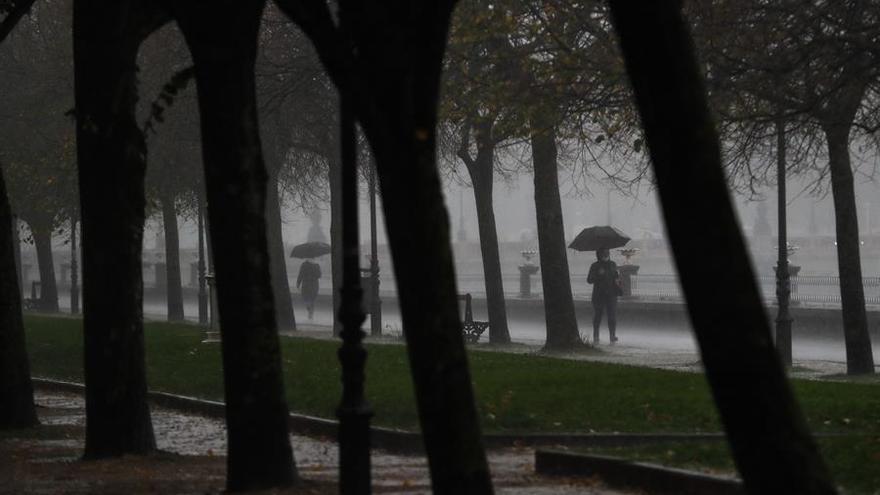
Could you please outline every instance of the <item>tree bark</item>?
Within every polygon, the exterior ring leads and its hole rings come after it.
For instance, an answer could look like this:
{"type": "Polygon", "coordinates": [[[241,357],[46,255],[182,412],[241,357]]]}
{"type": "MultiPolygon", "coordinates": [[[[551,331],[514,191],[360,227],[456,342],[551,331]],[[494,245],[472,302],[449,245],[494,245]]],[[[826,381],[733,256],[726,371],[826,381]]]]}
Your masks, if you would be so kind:
{"type": "Polygon", "coordinates": [[[717,134],[712,123],[690,36],[678,1],[634,2],[623,0],[610,0],[612,19],[621,41],[626,66],[635,94],[652,161],[671,246],[708,379],[736,463],[748,493],[780,493],[825,494],[835,493],[834,485],[808,429],[788,383],[771,337],[771,331],[727,188],[722,166],[717,134]]]}
{"type": "Polygon", "coordinates": [[[491,132],[483,127],[476,132],[477,156],[473,159],[464,160],[468,170],[474,190],[486,293],[489,322],[489,343],[498,344],[510,343],[510,339],[503,286],[502,273],[493,203],[493,186],[494,144],[491,140],[491,132]]]}
{"type": "Polygon", "coordinates": [[[179,234],[176,207],[174,197],[166,196],[161,199],[164,231],[165,235],[166,271],[166,290],[168,321],[183,321],[185,317],[183,301],[180,263],[179,234]]]}
{"type": "Polygon", "coordinates": [[[829,122],[823,126],[827,141],[835,217],[838,261],[843,325],[847,362],[847,373],[851,375],[874,373],[874,361],[868,328],[861,265],[858,224],[853,175],[849,155],[849,143],[850,125],[836,122],[829,122]]]}
{"type": "Polygon", "coordinates": [[[537,221],[537,228],[546,328],[546,347],[550,349],[568,349],[581,344],[574,307],[567,256],[563,218],[558,182],[558,174],[556,132],[553,119],[539,113],[533,117],[531,123],[531,142],[534,172],[534,192],[537,221]]]}
{"type": "Polygon", "coordinates": [[[266,218],[273,292],[275,296],[275,309],[278,328],[288,330],[297,330],[296,321],[291,291],[287,271],[285,245],[284,247],[282,224],[280,199],[278,191],[277,174],[270,174],[267,191],[266,218]]]}
{"type": "Polygon", "coordinates": [[[50,312],[54,313],[59,311],[57,282],[56,282],[54,266],[54,259],[52,251],[52,231],[50,225],[43,225],[31,223],[31,229],[35,247],[40,276],[40,299],[39,306],[41,311],[50,312]]]}
{"type": "MultiPolygon", "coordinates": [[[[385,215],[391,247],[403,323],[423,434],[432,474],[434,493],[491,493],[491,487],[472,390],[459,315],[453,257],[449,235],[449,222],[436,169],[433,142],[433,126],[424,126],[432,132],[427,143],[413,143],[411,134],[375,145],[385,215]]],[[[405,115],[409,109],[388,107],[389,115],[405,115]]]]}
{"type": "Polygon", "coordinates": [[[418,8],[401,9],[395,4],[375,3],[368,9],[346,3],[343,15],[357,20],[352,41],[357,50],[348,50],[345,35],[337,35],[328,7],[304,6],[297,1],[282,0],[277,3],[313,39],[321,59],[346,101],[352,102],[375,157],[404,330],[421,426],[435,493],[492,493],[492,485],[482,440],[461,328],[449,227],[435,155],[439,83],[453,1],[419,3],[418,8]]]}
{"type": "Polygon", "coordinates": [[[341,304],[341,297],[339,291],[343,285],[343,268],[342,223],[341,163],[339,159],[335,157],[328,158],[328,175],[330,191],[331,215],[330,231],[331,249],[331,278],[333,313],[333,334],[339,336],[342,330],[342,325],[338,315],[341,304]]]}
{"type": "Polygon", "coordinates": [[[255,490],[289,485],[298,479],[288,436],[288,411],[284,395],[280,345],[276,325],[265,214],[267,173],[262,154],[257,119],[254,68],[258,32],[264,1],[224,3],[223,9],[205,2],[177,2],[171,6],[192,53],[196,71],[208,198],[208,212],[214,259],[221,331],[228,435],[227,488],[231,491],[255,490]]]}
{"type": "Polygon", "coordinates": [[[33,391],[23,325],[19,279],[16,273],[14,239],[18,238],[13,233],[13,219],[9,204],[4,177],[0,169],[0,430],[25,428],[37,425],[38,421],[33,400],[33,391]]]}
{"type": "Polygon", "coordinates": [[[145,201],[144,184],[146,147],[135,117],[137,94],[137,55],[140,42],[165,19],[138,0],[110,0],[88,1],[76,0],[74,4],[75,101],[77,124],[77,149],[82,225],[84,337],[84,372],[86,387],[86,459],[148,453],[156,448],[147,399],[143,331],[142,249],[145,201]]]}
{"type": "Polygon", "coordinates": [[[32,6],[35,2],[35,0],[21,0],[15,3],[15,4],[5,18],[0,23],[0,43],[2,43],[11,32],[23,16],[27,14],[32,6]]]}

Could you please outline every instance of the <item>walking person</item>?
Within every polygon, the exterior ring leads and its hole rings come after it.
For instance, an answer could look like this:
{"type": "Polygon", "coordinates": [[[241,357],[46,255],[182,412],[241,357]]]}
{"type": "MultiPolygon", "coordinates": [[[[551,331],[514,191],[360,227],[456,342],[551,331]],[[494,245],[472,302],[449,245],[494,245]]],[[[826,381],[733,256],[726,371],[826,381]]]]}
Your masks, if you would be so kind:
{"type": "Polygon", "coordinates": [[[596,250],[597,261],[590,266],[587,282],[593,285],[592,296],[592,304],[594,312],[593,319],[593,345],[599,344],[599,331],[603,313],[607,312],[607,317],[610,340],[612,344],[618,340],[616,336],[616,314],[617,298],[620,294],[620,279],[616,264],[610,260],[609,250],[605,248],[600,248],[596,250]]]}
{"type": "Polygon", "coordinates": [[[313,319],[314,306],[319,290],[319,279],[321,275],[321,270],[318,264],[310,260],[305,260],[300,267],[297,279],[297,288],[301,288],[301,294],[307,308],[309,321],[313,319]]]}

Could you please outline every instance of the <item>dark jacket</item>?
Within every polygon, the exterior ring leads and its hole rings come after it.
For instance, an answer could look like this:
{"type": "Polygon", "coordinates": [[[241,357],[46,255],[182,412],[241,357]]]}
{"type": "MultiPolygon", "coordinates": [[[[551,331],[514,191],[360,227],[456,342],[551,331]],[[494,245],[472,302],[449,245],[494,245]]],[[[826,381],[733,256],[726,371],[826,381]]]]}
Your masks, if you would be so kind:
{"type": "Polygon", "coordinates": [[[319,279],[321,275],[320,266],[316,263],[305,261],[301,265],[297,279],[297,287],[302,287],[302,294],[305,298],[314,299],[317,295],[319,287],[319,279]]]}
{"type": "Polygon", "coordinates": [[[588,273],[587,282],[593,285],[592,298],[595,300],[599,298],[617,297],[619,288],[619,275],[616,263],[610,260],[597,261],[592,264],[588,273]]]}

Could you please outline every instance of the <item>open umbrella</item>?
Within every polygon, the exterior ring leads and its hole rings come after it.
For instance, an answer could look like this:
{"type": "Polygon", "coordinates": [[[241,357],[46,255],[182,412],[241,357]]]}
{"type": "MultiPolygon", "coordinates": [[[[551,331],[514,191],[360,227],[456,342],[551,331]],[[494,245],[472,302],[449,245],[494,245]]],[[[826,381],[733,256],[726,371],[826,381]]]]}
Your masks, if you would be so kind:
{"type": "Polygon", "coordinates": [[[295,246],[292,250],[290,256],[293,258],[313,258],[325,255],[331,252],[331,248],[329,244],[321,242],[308,242],[295,246]]]}
{"type": "Polygon", "coordinates": [[[628,236],[616,228],[609,226],[593,226],[582,230],[575,238],[568,247],[578,251],[594,251],[601,248],[611,249],[623,246],[631,239],[628,236]]]}

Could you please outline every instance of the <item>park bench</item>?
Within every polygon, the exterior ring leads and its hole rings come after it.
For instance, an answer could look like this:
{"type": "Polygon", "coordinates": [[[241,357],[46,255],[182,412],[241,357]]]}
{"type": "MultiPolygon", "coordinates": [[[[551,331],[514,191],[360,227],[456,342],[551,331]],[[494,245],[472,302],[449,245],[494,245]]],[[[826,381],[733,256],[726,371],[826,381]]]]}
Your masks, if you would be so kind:
{"type": "Polygon", "coordinates": [[[463,329],[463,335],[466,343],[474,343],[478,342],[480,337],[486,330],[489,326],[489,322],[485,321],[474,321],[472,313],[472,297],[470,293],[458,295],[458,300],[465,302],[463,329]]]}
{"type": "Polygon", "coordinates": [[[40,300],[38,296],[38,290],[42,288],[39,281],[32,281],[31,288],[31,298],[22,298],[22,305],[24,310],[27,311],[36,310],[40,309],[40,300]]]}

